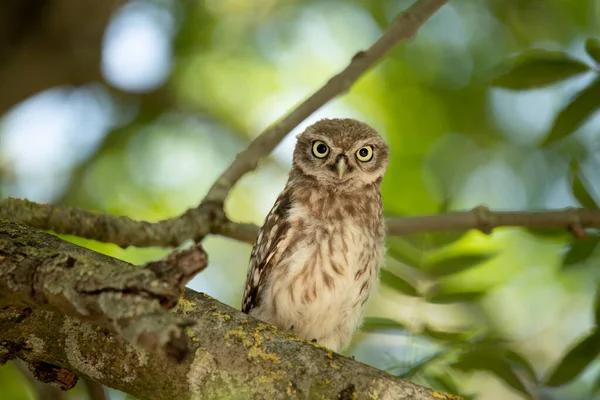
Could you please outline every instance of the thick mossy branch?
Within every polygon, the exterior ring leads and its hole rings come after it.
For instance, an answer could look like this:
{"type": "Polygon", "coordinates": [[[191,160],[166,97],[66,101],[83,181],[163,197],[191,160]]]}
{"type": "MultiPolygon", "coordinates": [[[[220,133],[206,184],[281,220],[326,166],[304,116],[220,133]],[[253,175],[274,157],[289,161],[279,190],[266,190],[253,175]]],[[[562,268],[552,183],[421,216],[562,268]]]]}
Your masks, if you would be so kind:
{"type": "Polygon", "coordinates": [[[179,360],[184,356],[187,349],[187,338],[183,329],[193,322],[167,311],[174,306],[182,293],[187,282],[207,265],[207,256],[200,246],[174,252],[164,260],[151,263],[144,267],[134,266],[69,243],[52,236],[6,220],[0,220],[0,306],[14,305],[58,310],[64,314],[81,318],[108,329],[127,340],[179,360]]]}
{"type": "MultiPolygon", "coordinates": [[[[160,304],[166,296],[162,279],[156,276],[157,263],[141,268],[85,249],[44,233],[40,233],[16,224],[3,222],[0,226],[0,345],[3,361],[16,356],[30,363],[43,363],[60,367],[144,399],[266,398],[279,399],[337,398],[342,394],[348,398],[413,399],[441,399],[443,395],[294,337],[202,294],[187,289],[171,311],[164,310],[160,304]],[[183,320],[193,320],[197,323],[185,328],[187,356],[175,362],[161,354],[160,344],[172,339],[182,339],[183,320]],[[137,334],[139,340],[130,340],[137,334]]],[[[189,263],[195,256],[180,262],[189,263]]]]}

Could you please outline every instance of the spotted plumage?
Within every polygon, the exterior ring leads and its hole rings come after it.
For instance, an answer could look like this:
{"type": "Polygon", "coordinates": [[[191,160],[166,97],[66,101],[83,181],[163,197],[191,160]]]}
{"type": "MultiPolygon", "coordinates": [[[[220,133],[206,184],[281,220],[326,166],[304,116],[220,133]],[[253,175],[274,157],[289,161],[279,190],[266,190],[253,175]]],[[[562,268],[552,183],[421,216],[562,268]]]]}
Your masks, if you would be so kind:
{"type": "Polygon", "coordinates": [[[350,342],[353,334],[362,322],[364,306],[377,284],[384,253],[384,223],[382,215],[381,184],[388,162],[388,147],[376,131],[366,124],[353,119],[325,119],[317,122],[298,135],[288,182],[266,218],[252,250],[242,304],[242,311],[287,330],[306,340],[315,340],[320,344],[335,351],[343,350],[350,342]]]}

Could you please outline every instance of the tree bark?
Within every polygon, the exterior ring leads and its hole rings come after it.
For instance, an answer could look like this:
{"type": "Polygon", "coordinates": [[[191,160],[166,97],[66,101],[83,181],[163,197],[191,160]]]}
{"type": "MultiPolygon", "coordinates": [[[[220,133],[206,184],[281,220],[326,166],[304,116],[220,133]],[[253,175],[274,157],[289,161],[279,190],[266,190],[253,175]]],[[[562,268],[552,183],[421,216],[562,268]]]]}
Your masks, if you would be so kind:
{"type": "MultiPolygon", "coordinates": [[[[90,296],[106,297],[106,291],[77,291],[81,286],[80,273],[91,267],[111,273],[100,273],[102,286],[109,280],[114,280],[110,295],[126,299],[133,292],[123,283],[123,275],[131,274],[132,266],[122,261],[108,257],[18,224],[0,220],[0,347],[0,364],[12,358],[19,358],[31,364],[50,364],[131,394],[141,399],[246,399],[250,398],[293,399],[331,398],[346,399],[449,399],[453,397],[414,384],[280,331],[273,325],[259,321],[208,296],[188,289],[169,313],[174,320],[191,319],[196,323],[184,329],[187,337],[186,350],[182,358],[170,357],[150,346],[143,347],[117,327],[119,321],[110,318],[110,312],[87,313],[72,308],[72,304],[97,304],[90,296]],[[49,273],[58,273],[51,286],[56,300],[50,301],[42,295],[46,286],[40,284],[39,277],[49,273]],[[69,260],[70,270],[65,273],[55,260],[69,260]],[[32,276],[15,282],[15,276],[32,276]],[[56,299],[71,299],[67,304],[56,299]]],[[[144,274],[152,274],[152,265],[145,268],[137,267],[144,274]]],[[[129,302],[132,313],[137,311],[134,303],[129,302]]],[[[150,302],[161,303],[150,295],[150,302]]]]}

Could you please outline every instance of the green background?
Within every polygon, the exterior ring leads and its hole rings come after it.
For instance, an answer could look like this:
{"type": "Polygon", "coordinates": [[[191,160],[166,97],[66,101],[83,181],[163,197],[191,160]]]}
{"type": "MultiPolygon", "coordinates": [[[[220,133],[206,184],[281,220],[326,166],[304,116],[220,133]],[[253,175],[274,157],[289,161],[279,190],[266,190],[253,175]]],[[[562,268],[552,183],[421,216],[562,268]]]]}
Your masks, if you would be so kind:
{"type": "MultiPolygon", "coordinates": [[[[82,86],[52,88],[9,110],[0,121],[0,195],[21,197],[154,221],[177,215],[197,204],[217,177],[251,139],[343,69],[357,51],[367,48],[389,25],[394,16],[412,3],[406,1],[250,0],[133,1],[117,11],[105,36],[103,61],[104,81],[82,86]]],[[[267,160],[238,183],[225,204],[231,220],[260,224],[286,181],[295,134],[321,117],[355,117],[376,127],[391,147],[391,161],[383,186],[385,212],[391,217],[471,209],[483,203],[494,210],[513,211],[581,206],[597,209],[600,202],[600,83],[596,80],[600,58],[600,3],[589,0],[454,0],[442,8],[420,30],[414,40],[400,46],[359,80],[349,93],[324,106],[292,132],[267,160]]],[[[567,230],[541,231],[502,227],[489,236],[476,231],[390,237],[387,263],[380,289],[369,304],[366,323],[347,352],[362,361],[427,386],[480,399],[598,399],[599,378],[596,286],[599,275],[598,232],[590,229],[587,241],[575,241],[567,230]]],[[[251,246],[212,235],[204,241],[211,265],[188,285],[239,309],[251,246]]],[[[116,246],[66,236],[75,243],[138,264],[164,256],[169,249],[121,249],[116,246]]],[[[10,363],[0,369],[1,399],[34,399],[26,381],[10,363]]],[[[87,398],[80,383],[68,398],[87,398]]],[[[111,390],[111,399],[125,395],[111,390]]]]}

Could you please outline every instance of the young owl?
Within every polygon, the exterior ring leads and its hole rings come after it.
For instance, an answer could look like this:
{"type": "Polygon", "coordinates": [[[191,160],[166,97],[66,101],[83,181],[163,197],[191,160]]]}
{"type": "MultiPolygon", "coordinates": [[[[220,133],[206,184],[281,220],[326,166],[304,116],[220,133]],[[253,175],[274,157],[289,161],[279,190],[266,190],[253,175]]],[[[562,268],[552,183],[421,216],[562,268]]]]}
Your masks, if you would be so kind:
{"type": "Polygon", "coordinates": [[[384,221],[382,215],[381,184],[388,162],[388,147],[376,131],[368,125],[353,119],[323,119],[312,125],[298,136],[288,181],[265,220],[252,250],[242,304],[242,311],[264,321],[273,323],[281,329],[290,330],[298,337],[316,342],[335,351],[340,351],[349,345],[353,334],[362,322],[364,306],[376,286],[384,254],[384,221]]]}

